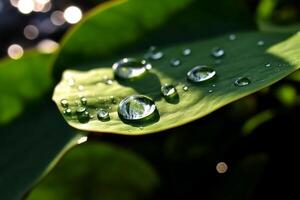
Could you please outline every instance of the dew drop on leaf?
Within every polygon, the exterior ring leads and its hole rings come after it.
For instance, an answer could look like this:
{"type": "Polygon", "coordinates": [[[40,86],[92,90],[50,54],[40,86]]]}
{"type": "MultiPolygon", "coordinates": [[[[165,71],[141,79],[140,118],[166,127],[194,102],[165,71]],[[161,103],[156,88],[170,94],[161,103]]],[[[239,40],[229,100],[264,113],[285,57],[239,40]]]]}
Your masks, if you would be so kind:
{"type": "Polygon", "coordinates": [[[62,99],[60,102],[62,107],[67,108],[69,105],[68,101],[66,99],[62,99]]]}
{"type": "Polygon", "coordinates": [[[210,67],[203,65],[199,66],[197,66],[191,69],[187,74],[187,79],[192,82],[197,83],[206,81],[211,79],[216,76],[216,71],[210,67]]]}
{"type": "Polygon", "coordinates": [[[157,108],[153,100],[150,98],[146,96],[140,95],[133,95],[125,98],[119,103],[118,110],[118,114],[120,118],[126,120],[131,121],[135,121],[144,119],[154,114],[157,108]]]}
{"type": "Polygon", "coordinates": [[[192,51],[191,50],[190,48],[186,48],[184,49],[183,49],[182,53],[185,57],[186,56],[190,55],[192,51]]]}
{"type": "Polygon", "coordinates": [[[161,86],[161,93],[162,93],[164,97],[170,97],[177,94],[177,90],[176,89],[173,85],[169,84],[165,84],[161,86]]]}
{"type": "Polygon", "coordinates": [[[181,61],[179,59],[175,58],[173,58],[173,60],[172,58],[170,62],[171,66],[176,67],[180,65],[181,63],[181,61]]]}
{"type": "Polygon", "coordinates": [[[249,78],[245,77],[239,77],[239,78],[235,80],[234,84],[239,87],[241,87],[249,85],[251,82],[251,80],[249,78]]]}
{"type": "Polygon", "coordinates": [[[109,121],[110,120],[110,116],[108,111],[104,109],[99,109],[97,112],[97,116],[98,120],[103,121],[109,121]]]}
{"type": "Polygon", "coordinates": [[[211,52],[211,55],[216,58],[220,58],[224,56],[225,54],[225,50],[219,47],[214,47],[211,52]]]}
{"type": "Polygon", "coordinates": [[[124,58],[120,60],[113,64],[112,68],[115,76],[122,79],[130,79],[139,77],[143,75],[152,67],[150,63],[145,60],[143,60],[132,58],[124,58]]]}

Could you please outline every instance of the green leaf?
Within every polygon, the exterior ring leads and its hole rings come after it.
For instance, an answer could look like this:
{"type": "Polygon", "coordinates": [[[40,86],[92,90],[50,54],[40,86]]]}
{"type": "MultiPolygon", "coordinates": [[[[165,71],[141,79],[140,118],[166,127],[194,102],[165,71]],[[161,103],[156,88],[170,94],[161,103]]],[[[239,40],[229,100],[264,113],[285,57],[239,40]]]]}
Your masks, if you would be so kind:
{"type": "MultiPolygon", "coordinates": [[[[88,131],[125,134],[130,135],[153,133],[179,126],[198,119],[227,104],[259,90],[283,78],[300,67],[299,52],[300,36],[299,34],[289,37],[282,34],[268,34],[251,32],[237,34],[237,39],[231,42],[227,36],[220,37],[213,39],[174,46],[169,48],[163,49],[165,55],[163,59],[157,61],[153,61],[153,69],[144,77],[138,80],[126,83],[115,80],[112,85],[105,84],[100,80],[106,76],[113,79],[113,74],[110,66],[115,61],[109,61],[105,64],[97,65],[100,66],[105,66],[86,72],[67,70],[64,74],[62,81],[57,85],[53,97],[61,112],[65,109],[60,106],[61,99],[67,99],[70,103],[70,108],[75,111],[80,100],[79,96],[83,96],[87,98],[89,111],[94,117],[97,108],[101,107],[106,108],[113,107],[110,111],[111,120],[107,122],[98,121],[96,117],[92,119],[87,123],[80,123],[74,114],[70,116],[64,115],[68,123],[75,128],[88,131]],[[122,122],[119,118],[117,112],[117,105],[113,104],[110,99],[111,95],[118,101],[127,96],[135,94],[141,94],[146,95],[154,99],[160,115],[160,121],[144,127],[137,127],[122,122]],[[194,84],[186,82],[186,74],[190,69],[197,65],[208,65],[213,67],[217,72],[217,76],[214,80],[200,84],[194,84]],[[162,98],[160,91],[160,86],[165,83],[171,83],[176,85],[179,95],[179,103],[175,104],[169,103],[162,98]],[[225,49],[226,55],[221,60],[221,64],[215,66],[215,59],[210,55],[211,49],[216,46],[219,46],[225,49]],[[251,84],[243,87],[238,87],[234,84],[235,80],[240,77],[246,77],[251,80],[251,84]],[[175,57],[180,58],[183,64],[178,67],[172,67],[169,60],[175,57]],[[183,47],[189,47],[193,50],[191,56],[183,57],[181,54],[183,47]],[[77,85],[71,86],[67,83],[72,76],[77,85]],[[182,87],[187,84],[189,85],[189,92],[184,92],[182,87]],[[256,45],[261,39],[266,44],[262,46],[256,45]],[[79,85],[85,86],[83,91],[78,90],[79,85]],[[270,67],[265,65],[270,63],[270,67]]],[[[135,57],[141,57],[141,54],[135,57]]]]}
{"type": "Polygon", "coordinates": [[[34,185],[49,171],[62,155],[67,150],[76,144],[78,137],[73,130],[66,126],[62,119],[55,111],[54,105],[50,104],[47,100],[41,100],[39,104],[33,108],[27,108],[23,115],[10,124],[0,128],[0,154],[1,158],[0,167],[0,199],[21,199],[28,191],[34,185]]]}
{"type": "Polygon", "coordinates": [[[253,21],[245,1],[235,0],[228,0],[224,1],[214,0],[207,1],[185,0],[162,0],[158,1],[148,0],[122,0],[111,2],[101,5],[88,14],[83,21],[65,36],[61,45],[61,49],[53,63],[54,73],[60,76],[62,71],[68,67],[73,68],[82,64],[99,62],[98,61],[121,52],[127,54],[146,45],[152,45],[152,43],[167,44],[196,39],[203,37],[210,37],[213,35],[231,31],[254,28],[253,21]]]}
{"type": "Polygon", "coordinates": [[[54,199],[58,200],[73,199],[94,199],[115,200],[150,199],[154,189],[158,186],[159,180],[153,168],[145,161],[140,157],[131,152],[119,147],[104,143],[98,143],[92,142],[78,146],[70,151],[57,166],[32,192],[27,199],[30,200],[50,200],[54,199]]]}
{"type": "Polygon", "coordinates": [[[22,58],[18,60],[14,60],[7,58],[0,62],[0,91],[1,95],[0,102],[0,108],[1,112],[0,119],[0,125],[6,123],[10,121],[21,113],[26,103],[31,102],[36,99],[42,96],[50,87],[52,81],[49,74],[50,71],[48,62],[49,60],[49,55],[43,54],[33,51],[29,52],[26,52],[22,58]]]}

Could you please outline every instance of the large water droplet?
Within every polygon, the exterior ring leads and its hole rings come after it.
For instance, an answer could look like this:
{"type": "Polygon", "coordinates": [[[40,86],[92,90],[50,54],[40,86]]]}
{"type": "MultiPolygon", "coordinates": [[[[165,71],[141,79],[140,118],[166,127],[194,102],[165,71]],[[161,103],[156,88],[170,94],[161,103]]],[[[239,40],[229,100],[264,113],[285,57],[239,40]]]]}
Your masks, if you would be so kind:
{"type": "Polygon", "coordinates": [[[173,59],[171,59],[170,64],[174,67],[176,67],[180,65],[181,63],[181,61],[179,59],[175,58],[173,59]]]}
{"type": "Polygon", "coordinates": [[[205,65],[201,66],[197,66],[191,69],[187,74],[187,78],[192,82],[203,82],[211,79],[216,75],[216,71],[213,69],[207,66],[203,66],[205,65]]]}
{"type": "Polygon", "coordinates": [[[190,48],[186,48],[184,49],[183,49],[182,53],[185,57],[186,56],[190,55],[192,51],[191,50],[190,48]]]}
{"type": "Polygon", "coordinates": [[[123,79],[130,79],[139,77],[145,74],[147,70],[151,69],[152,65],[145,60],[141,60],[133,58],[125,58],[113,64],[112,68],[116,77],[123,79]]]}
{"type": "Polygon", "coordinates": [[[212,56],[216,58],[219,58],[225,55],[225,50],[219,47],[214,47],[211,52],[212,56]]]}
{"type": "Polygon", "coordinates": [[[162,51],[158,50],[158,48],[154,46],[151,46],[148,51],[145,55],[144,58],[146,59],[157,60],[161,59],[164,55],[162,51]]]}
{"type": "Polygon", "coordinates": [[[67,108],[69,105],[68,101],[66,99],[62,99],[60,102],[62,107],[67,108]]]}
{"type": "Polygon", "coordinates": [[[104,109],[99,109],[97,112],[97,116],[98,120],[102,121],[106,121],[110,120],[110,116],[108,111],[104,109]]]}
{"type": "Polygon", "coordinates": [[[170,97],[174,95],[176,95],[177,91],[175,87],[173,85],[167,84],[165,84],[161,86],[161,93],[162,93],[164,97],[170,97]]]}
{"type": "Polygon", "coordinates": [[[245,77],[239,77],[234,83],[236,86],[241,87],[249,85],[251,82],[251,80],[249,78],[245,77]]]}
{"type": "Polygon", "coordinates": [[[133,95],[125,98],[119,103],[118,112],[120,118],[128,121],[132,121],[141,120],[152,116],[157,110],[156,111],[156,106],[153,100],[150,98],[146,96],[140,95],[133,95]]]}

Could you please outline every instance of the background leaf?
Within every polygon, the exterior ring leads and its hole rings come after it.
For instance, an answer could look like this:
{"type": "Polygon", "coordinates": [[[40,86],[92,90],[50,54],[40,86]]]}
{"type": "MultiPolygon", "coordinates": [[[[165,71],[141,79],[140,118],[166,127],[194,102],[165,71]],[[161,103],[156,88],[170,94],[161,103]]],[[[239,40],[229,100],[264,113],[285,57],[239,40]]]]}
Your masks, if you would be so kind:
{"type": "Polygon", "coordinates": [[[80,145],[70,151],[53,171],[40,183],[38,187],[34,189],[27,199],[30,200],[38,200],[42,199],[47,200],[83,199],[122,200],[147,199],[151,199],[151,194],[158,185],[159,180],[153,168],[145,161],[134,153],[119,147],[110,144],[90,142],[86,144],[80,145]]]}
{"type": "Polygon", "coordinates": [[[22,58],[18,60],[14,60],[7,58],[0,62],[0,90],[1,94],[0,103],[0,109],[2,113],[0,116],[0,125],[6,123],[10,121],[22,112],[26,103],[31,102],[35,100],[40,97],[47,92],[50,88],[52,81],[49,74],[49,55],[39,53],[35,51],[31,51],[26,53],[22,58]]]}

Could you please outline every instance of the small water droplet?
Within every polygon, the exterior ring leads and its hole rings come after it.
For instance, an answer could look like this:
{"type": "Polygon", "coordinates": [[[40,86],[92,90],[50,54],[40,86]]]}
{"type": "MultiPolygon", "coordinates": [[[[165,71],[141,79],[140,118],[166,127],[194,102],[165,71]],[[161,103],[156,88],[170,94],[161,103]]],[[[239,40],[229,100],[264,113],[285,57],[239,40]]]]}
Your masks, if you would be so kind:
{"type": "Polygon", "coordinates": [[[185,85],[184,84],[183,89],[185,92],[189,90],[189,87],[185,85]]]}
{"type": "Polygon", "coordinates": [[[85,97],[81,97],[81,99],[80,100],[82,105],[87,105],[87,99],[85,97]]]}
{"type": "Polygon", "coordinates": [[[111,96],[109,97],[112,104],[117,104],[117,101],[115,97],[113,96],[111,96]]]}
{"type": "Polygon", "coordinates": [[[216,84],[212,84],[212,87],[216,87],[216,84]]]}
{"type": "Polygon", "coordinates": [[[186,48],[184,49],[183,49],[182,53],[185,57],[186,56],[190,55],[192,51],[191,50],[190,48],[186,48]]]}
{"type": "Polygon", "coordinates": [[[79,85],[78,88],[79,91],[83,91],[84,90],[84,86],[83,85],[79,85]]]}
{"type": "Polygon", "coordinates": [[[261,40],[257,42],[257,43],[258,46],[262,46],[266,43],[262,40],[261,40]]]}
{"type": "Polygon", "coordinates": [[[234,83],[236,86],[241,87],[249,85],[251,82],[251,80],[249,78],[245,77],[239,77],[234,83]]]}
{"type": "Polygon", "coordinates": [[[84,113],[86,111],[86,107],[82,106],[78,106],[76,110],[76,113],[79,114],[84,113]]]}
{"type": "Polygon", "coordinates": [[[157,60],[161,59],[164,55],[162,51],[158,50],[158,48],[154,46],[151,46],[148,51],[144,56],[145,59],[157,60]]]}
{"type": "Polygon", "coordinates": [[[90,115],[90,119],[93,119],[95,117],[92,115],[90,115]]]}
{"type": "Polygon", "coordinates": [[[62,99],[60,102],[62,107],[67,108],[69,105],[68,101],[66,99],[62,99]]]}
{"type": "Polygon", "coordinates": [[[234,34],[230,34],[229,36],[229,40],[234,41],[232,40],[236,40],[236,35],[234,34]]]}
{"type": "Polygon", "coordinates": [[[271,67],[271,65],[272,64],[269,63],[265,64],[265,67],[271,67]]]}
{"type": "Polygon", "coordinates": [[[105,84],[110,85],[112,85],[113,81],[110,79],[109,79],[105,81],[105,84]]]}
{"type": "Polygon", "coordinates": [[[182,62],[178,59],[176,58],[172,58],[174,59],[171,59],[170,64],[174,67],[176,67],[180,65],[181,63],[182,62]]]}
{"type": "Polygon", "coordinates": [[[207,91],[210,93],[212,93],[214,91],[211,89],[207,91]]]}
{"type": "Polygon", "coordinates": [[[161,86],[161,93],[162,93],[164,97],[169,97],[175,95],[177,92],[176,88],[172,85],[170,84],[165,84],[161,86]]]}
{"type": "Polygon", "coordinates": [[[216,58],[219,58],[224,56],[225,54],[225,50],[219,47],[214,47],[211,52],[211,55],[216,58]]]}
{"type": "Polygon", "coordinates": [[[90,118],[90,115],[88,111],[83,111],[85,112],[78,113],[77,111],[78,115],[77,117],[79,122],[81,123],[85,123],[89,122],[90,118]]]}
{"type": "Polygon", "coordinates": [[[146,96],[140,95],[133,95],[125,98],[119,103],[118,112],[120,118],[125,120],[132,121],[141,120],[151,116],[152,115],[157,111],[156,106],[153,100],[150,98],[146,96]]]}
{"type": "Polygon", "coordinates": [[[187,74],[187,79],[191,81],[192,82],[203,82],[211,79],[216,75],[216,71],[213,69],[207,66],[203,66],[205,65],[201,66],[197,66],[191,69],[187,74]]]}
{"type": "Polygon", "coordinates": [[[110,116],[108,111],[104,109],[99,109],[97,112],[97,116],[98,120],[102,121],[106,121],[110,120],[110,116]]]}
{"type": "Polygon", "coordinates": [[[112,68],[114,72],[115,76],[116,76],[122,79],[130,79],[139,77],[143,75],[152,67],[150,63],[149,63],[145,60],[141,60],[133,58],[125,58],[113,64],[112,68]]]}
{"type": "Polygon", "coordinates": [[[69,108],[65,108],[67,109],[64,109],[63,113],[66,115],[71,115],[72,114],[72,110],[69,108]]]}

